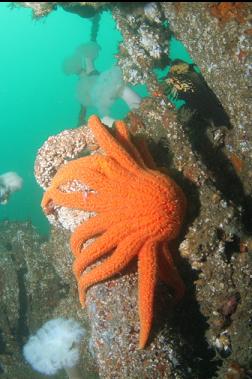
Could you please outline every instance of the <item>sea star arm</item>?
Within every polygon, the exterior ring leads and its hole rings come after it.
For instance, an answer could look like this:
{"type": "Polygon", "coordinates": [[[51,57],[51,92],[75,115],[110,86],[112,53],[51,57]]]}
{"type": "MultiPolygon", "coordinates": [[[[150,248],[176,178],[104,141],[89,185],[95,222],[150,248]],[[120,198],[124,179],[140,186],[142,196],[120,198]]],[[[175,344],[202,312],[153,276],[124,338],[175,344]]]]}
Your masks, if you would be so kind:
{"type": "Polygon", "coordinates": [[[185,292],[185,286],[183,281],[180,276],[174,263],[173,260],[172,256],[167,246],[167,243],[163,242],[160,248],[162,249],[159,251],[158,258],[158,272],[161,279],[163,281],[170,287],[174,290],[175,295],[174,298],[174,302],[176,303],[180,301],[183,297],[185,292]]]}
{"type": "MultiPolygon", "coordinates": [[[[102,223],[103,229],[106,224],[106,231],[88,246],[78,251],[76,255],[76,259],[73,265],[73,271],[77,279],[78,280],[87,267],[103,256],[110,252],[117,246],[121,243],[119,242],[123,240],[131,233],[140,232],[139,227],[139,220],[133,220],[129,223],[129,227],[125,229],[125,221],[122,216],[122,220],[117,222],[111,218],[107,221],[102,223]]],[[[76,236],[75,239],[78,244],[78,248],[80,247],[81,243],[80,239],[78,240],[76,236]]],[[[83,227],[84,234],[86,232],[83,227]]],[[[80,238],[83,236],[81,233],[80,238]]],[[[99,216],[95,216],[94,219],[97,217],[99,216]]],[[[99,228],[99,222],[98,225],[99,228]]]]}
{"type": "Polygon", "coordinates": [[[139,169],[139,165],[137,163],[123,147],[118,142],[104,126],[101,122],[97,116],[90,116],[88,123],[89,127],[91,128],[100,147],[104,149],[108,156],[109,156],[116,160],[120,165],[133,173],[137,173],[139,169]]]}
{"type": "Polygon", "coordinates": [[[99,235],[100,235],[109,230],[112,232],[110,237],[107,237],[112,239],[113,233],[118,237],[118,242],[132,231],[133,232],[139,229],[139,224],[141,225],[144,220],[140,215],[133,212],[126,213],[121,211],[115,213],[114,210],[105,212],[103,212],[92,217],[83,223],[76,227],[70,239],[70,246],[74,256],[78,257],[77,256],[81,253],[83,244],[90,239],[99,235]],[[125,223],[129,223],[129,227],[125,229],[125,223]],[[138,219],[136,218],[138,215],[138,219]]]}
{"type": "Polygon", "coordinates": [[[114,190],[113,185],[120,184],[124,178],[124,180],[130,180],[130,173],[113,159],[108,156],[96,155],[92,155],[69,162],[62,166],[61,167],[53,179],[50,187],[58,187],[63,184],[77,179],[79,181],[89,186],[89,187],[102,193],[104,188],[110,187],[114,190]]]}
{"type": "Polygon", "coordinates": [[[126,125],[123,121],[115,121],[116,131],[116,139],[124,146],[125,150],[129,152],[131,156],[135,159],[142,168],[147,168],[155,170],[158,168],[155,162],[150,153],[146,140],[141,137],[136,137],[133,142],[129,130],[126,125]]]}
{"type": "Polygon", "coordinates": [[[42,200],[41,205],[45,213],[50,213],[49,208],[50,208],[50,204],[52,201],[53,205],[65,206],[64,207],[79,209],[83,209],[83,194],[79,192],[64,193],[59,190],[55,188],[50,187],[45,193],[42,200]]]}
{"type": "Polygon", "coordinates": [[[71,161],[61,166],[52,180],[51,184],[49,188],[58,188],[63,185],[72,181],[77,180],[82,183],[93,189],[95,189],[102,186],[102,183],[106,180],[106,176],[102,172],[101,168],[104,164],[105,157],[97,155],[98,156],[90,156],[71,161]]]}
{"type": "Polygon", "coordinates": [[[76,227],[76,228],[71,236],[70,240],[70,244],[71,250],[74,256],[76,257],[81,253],[82,245],[88,240],[100,234],[104,233],[107,228],[110,225],[106,225],[104,216],[98,215],[93,217],[92,217],[83,223],[76,227]]]}
{"type": "MultiPolygon", "coordinates": [[[[104,184],[98,192],[98,193],[89,192],[86,196],[84,192],[77,191],[75,192],[64,192],[53,186],[49,187],[45,193],[42,200],[41,205],[45,213],[50,213],[50,202],[54,207],[54,205],[83,210],[87,212],[105,212],[111,210],[111,192],[117,188],[114,186],[106,185],[106,180],[104,179],[104,184]]],[[[120,196],[113,198],[113,205],[119,210],[121,206],[125,206],[120,202],[120,196]]],[[[119,189],[118,185],[117,187],[118,191],[119,189]]]]}
{"type": "Polygon", "coordinates": [[[73,271],[78,281],[81,275],[89,265],[93,263],[103,256],[112,251],[120,242],[123,239],[128,235],[128,229],[126,232],[125,228],[119,229],[117,224],[105,232],[87,247],[83,249],[75,261],[73,265],[73,271]]]}
{"type": "Polygon", "coordinates": [[[104,261],[87,273],[84,273],[80,278],[78,282],[79,294],[80,303],[84,306],[85,302],[85,298],[86,290],[90,287],[97,283],[105,280],[120,272],[121,270],[125,268],[137,253],[143,242],[140,238],[139,233],[134,234],[129,236],[120,242],[117,247],[115,251],[104,261]]]}
{"type": "Polygon", "coordinates": [[[148,240],[141,249],[139,253],[138,268],[138,282],[139,280],[138,289],[139,315],[140,317],[140,326],[139,349],[144,348],[147,342],[150,332],[152,324],[153,316],[153,310],[154,296],[157,274],[156,249],[156,243],[152,240],[148,240]]]}
{"type": "Polygon", "coordinates": [[[142,138],[136,138],[136,139],[134,142],[135,146],[136,144],[137,149],[141,155],[145,165],[150,169],[156,170],[157,168],[157,166],[154,160],[151,155],[146,141],[142,138]]]}
{"type": "Polygon", "coordinates": [[[104,181],[105,177],[97,171],[101,160],[105,158],[97,156],[98,157],[89,157],[81,158],[77,160],[69,162],[62,166],[54,177],[50,186],[45,193],[43,197],[41,205],[46,212],[50,202],[56,205],[65,206],[71,208],[83,209],[84,201],[84,197],[82,192],[78,191],[69,193],[64,192],[59,189],[60,185],[63,185],[77,179],[83,182],[83,184],[88,184],[94,187],[101,185],[104,181]]]}
{"type": "Polygon", "coordinates": [[[125,149],[134,159],[142,168],[145,168],[145,165],[141,155],[134,145],[131,139],[131,137],[128,129],[126,125],[123,121],[117,121],[116,123],[115,121],[116,133],[116,138],[125,149]]]}

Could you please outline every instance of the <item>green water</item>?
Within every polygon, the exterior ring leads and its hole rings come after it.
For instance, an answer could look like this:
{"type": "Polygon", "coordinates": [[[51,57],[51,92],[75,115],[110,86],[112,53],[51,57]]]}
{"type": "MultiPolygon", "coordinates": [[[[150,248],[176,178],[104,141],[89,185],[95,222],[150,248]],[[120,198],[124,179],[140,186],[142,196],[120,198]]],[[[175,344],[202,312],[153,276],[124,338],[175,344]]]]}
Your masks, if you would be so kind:
{"type": "MultiPolygon", "coordinates": [[[[65,129],[73,128],[77,125],[80,107],[75,95],[77,77],[64,75],[62,68],[62,63],[67,56],[71,55],[77,46],[90,40],[91,21],[65,11],[59,8],[44,19],[37,21],[32,19],[30,10],[25,8],[10,9],[8,2],[0,3],[0,106],[1,121],[0,126],[0,175],[8,171],[14,171],[24,178],[24,184],[21,191],[13,194],[7,205],[0,205],[0,220],[6,219],[10,220],[31,221],[41,233],[46,233],[48,229],[48,223],[40,208],[42,192],[34,178],[33,171],[34,160],[38,149],[48,137],[65,129]]],[[[101,17],[97,42],[102,47],[95,67],[100,71],[108,70],[115,61],[118,45],[122,38],[116,27],[111,15],[104,11],[101,17]]],[[[178,58],[191,62],[190,58],[182,45],[173,39],[170,54],[173,59],[178,58]]],[[[127,113],[128,109],[122,102],[118,101],[113,108],[113,117],[122,117],[127,113]]],[[[140,87],[136,91],[146,95],[145,89],[140,87]]]]}

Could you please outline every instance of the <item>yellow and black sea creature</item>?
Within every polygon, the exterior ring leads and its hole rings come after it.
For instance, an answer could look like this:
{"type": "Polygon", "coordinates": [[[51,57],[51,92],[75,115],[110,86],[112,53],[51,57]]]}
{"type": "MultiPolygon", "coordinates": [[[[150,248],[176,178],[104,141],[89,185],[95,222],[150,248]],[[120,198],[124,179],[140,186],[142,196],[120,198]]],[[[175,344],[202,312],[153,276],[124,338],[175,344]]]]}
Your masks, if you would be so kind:
{"type": "Polygon", "coordinates": [[[186,108],[189,108],[191,112],[195,112],[203,118],[211,121],[216,126],[229,126],[229,119],[220,102],[205,80],[195,64],[190,64],[184,61],[178,59],[173,61],[168,75],[163,79],[162,88],[165,94],[175,100],[184,100],[186,108]]]}

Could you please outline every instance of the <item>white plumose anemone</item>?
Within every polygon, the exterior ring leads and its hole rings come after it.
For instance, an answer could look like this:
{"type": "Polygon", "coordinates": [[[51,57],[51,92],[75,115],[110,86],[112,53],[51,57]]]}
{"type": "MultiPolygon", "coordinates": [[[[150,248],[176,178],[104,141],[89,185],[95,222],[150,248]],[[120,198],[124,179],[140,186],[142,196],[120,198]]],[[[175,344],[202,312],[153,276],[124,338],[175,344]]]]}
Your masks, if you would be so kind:
{"type": "Polygon", "coordinates": [[[87,43],[79,46],[76,51],[79,55],[83,57],[85,62],[85,70],[87,74],[88,74],[95,70],[94,62],[97,57],[99,53],[100,47],[96,42],[91,41],[87,43]]]}
{"type": "Polygon", "coordinates": [[[109,115],[109,109],[118,97],[120,97],[119,95],[122,91],[124,85],[120,68],[117,66],[113,66],[113,67],[101,73],[97,78],[91,91],[91,96],[93,103],[97,108],[101,116],[109,115]]]}
{"type": "Polygon", "coordinates": [[[129,87],[125,85],[121,93],[121,97],[127,104],[131,110],[139,108],[141,100],[141,97],[134,91],[129,87]]]}
{"type": "Polygon", "coordinates": [[[74,54],[67,58],[65,60],[63,64],[63,69],[66,75],[77,74],[77,75],[84,71],[88,74],[95,70],[94,64],[94,60],[97,58],[100,48],[98,44],[96,42],[90,41],[89,43],[83,44],[76,48],[74,54]]]}
{"type": "Polygon", "coordinates": [[[115,65],[109,69],[104,71],[99,74],[95,69],[94,62],[98,55],[100,47],[96,42],[90,42],[79,46],[75,51],[74,54],[65,60],[63,67],[65,74],[69,75],[74,74],[79,75],[79,79],[76,92],[78,101],[82,104],[83,107],[96,107],[101,118],[105,117],[106,122],[109,126],[113,123],[113,119],[109,115],[111,106],[119,98],[123,99],[131,110],[140,107],[141,97],[124,82],[122,72],[119,66],[115,65]]]}
{"type": "Polygon", "coordinates": [[[101,116],[108,116],[110,108],[117,98],[121,98],[125,101],[130,109],[134,109],[139,107],[141,101],[141,97],[125,84],[120,67],[115,65],[111,68],[101,73],[97,78],[91,91],[90,95],[93,100],[93,104],[95,104],[101,116]]]}
{"type": "Polygon", "coordinates": [[[77,96],[77,100],[85,107],[93,106],[97,105],[94,102],[92,95],[92,90],[94,86],[98,76],[96,75],[88,75],[84,72],[83,71],[80,75],[79,80],[77,84],[76,92],[77,96]]]}
{"type": "Polygon", "coordinates": [[[58,319],[53,319],[47,322],[38,330],[36,334],[31,336],[23,349],[23,354],[28,363],[32,366],[33,369],[47,375],[54,375],[58,370],[63,369],[67,371],[69,378],[76,378],[80,377],[75,369],[79,359],[79,344],[85,333],[84,329],[80,325],[79,323],[71,319],[57,318],[58,319]]]}

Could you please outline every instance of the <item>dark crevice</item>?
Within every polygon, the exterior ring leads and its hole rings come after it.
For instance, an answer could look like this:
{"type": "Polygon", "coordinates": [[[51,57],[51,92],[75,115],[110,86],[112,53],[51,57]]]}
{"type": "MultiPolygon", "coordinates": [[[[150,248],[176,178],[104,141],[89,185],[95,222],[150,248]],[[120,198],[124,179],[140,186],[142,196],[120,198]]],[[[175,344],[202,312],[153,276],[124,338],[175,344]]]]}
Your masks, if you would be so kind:
{"type": "Polygon", "coordinates": [[[242,206],[244,211],[243,216],[243,220],[245,228],[248,232],[251,227],[250,223],[251,219],[252,209],[250,197],[246,197],[242,183],[229,160],[219,146],[216,147],[210,139],[208,129],[212,127],[204,121],[198,114],[194,114],[190,120],[186,125],[186,130],[191,142],[193,149],[200,157],[202,161],[210,171],[215,180],[215,185],[225,199],[234,203],[237,207],[242,206]]]}
{"type": "Polygon", "coordinates": [[[28,322],[27,318],[28,308],[28,300],[25,285],[25,276],[27,272],[27,268],[20,268],[17,272],[17,276],[19,291],[19,316],[16,328],[12,328],[12,332],[16,339],[18,345],[19,345],[20,349],[22,349],[24,342],[29,334],[28,322]]]}
{"type": "Polygon", "coordinates": [[[197,68],[194,64],[189,64],[181,60],[173,60],[167,77],[162,78],[161,85],[165,93],[170,96],[174,96],[176,100],[181,100],[185,101],[185,105],[180,108],[178,112],[178,118],[184,126],[186,132],[189,138],[193,149],[210,172],[215,181],[215,185],[225,199],[234,203],[238,207],[243,208],[242,217],[242,221],[245,233],[252,233],[252,197],[245,194],[243,185],[232,164],[223,148],[225,147],[225,136],[232,127],[228,116],[218,98],[207,84],[197,68]]]}
{"type": "Polygon", "coordinates": [[[185,297],[181,301],[176,307],[172,306],[172,297],[171,292],[166,285],[159,284],[156,290],[158,294],[154,310],[155,314],[154,319],[154,326],[152,332],[153,337],[160,331],[162,331],[162,335],[165,340],[167,339],[167,345],[172,353],[166,357],[172,365],[176,364],[176,371],[185,379],[212,379],[217,372],[223,361],[217,355],[215,350],[208,345],[206,338],[206,333],[209,327],[206,317],[203,316],[200,310],[199,305],[195,298],[195,289],[192,284],[197,278],[198,274],[192,271],[187,262],[182,261],[179,266],[184,274],[185,284],[187,289],[185,297]]]}
{"type": "Polygon", "coordinates": [[[202,314],[198,303],[195,297],[195,287],[191,284],[198,278],[198,273],[192,271],[187,262],[183,262],[184,269],[186,272],[186,280],[187,294],[174,314],[174,324],[178,326],[181,334],[189,346],[191,346],[191,350],[184,352],[184,358],[188,363],[188,364],[191,369],[191,373],[188,377],[188,379],[211,379],[216,373],[221,364],[221,360],[216,357],[216,352],[208,344],[206,338],[206,332],[209,327],[207,320],[202,314]]]}
{"type": "Polygon", "coordinates": [[[3,337],[3,332],[0,328],[0,354],[6,353],[5,352],[6,348],[6,344],[3,337]]]}
{"type": "MultiPolygon", "coordinates": [[[[186,286],[186,295],[179,305],[175,308],[171,308],[171,298],[164,294],[163,297],[168,299],[156,310],[155,320],[156,326],[153,331],[156,334],[155,328],[163,329],[165,323],[174,330],[181,338],[185,343],[178,347],[175,351],[177,355],[177,361],[186,363],[187,367],[181,367],[176,367],[176,371],[180,373],[183,379],[186,371],[185,379],[211,379],[217,372],[222,362],[216,356],[216,351],[208,345],[205,335],[209,327],[206,317],[203,316],[195,297],[195,289],[192,283],[197,279],[198,273],[192,270],[188,262],[178,256],[178,251],[179,241],[169,243],[169,247],[173,253],[173,257],[186,286]]],[[[180,234],[180,241],[182,241],[188,229],[188,225],[191,225],[200,212],[200,205],[198,189],[194,183],[183,177],[181,173],[174,170],[169,170],[169,175],[173,177],[178,184],[184,189],[190,201],[186,215],[186,222],[183,227],[180,234]]],[[[157,145],[153,141],[149,144],[152,156],[159,167],[170,167],[172,158],[165,139],[161,139],[157,145]]],[[[171,294],[168,287],[162,288],[156,290],[162,292],[167,291],[171,294]]],[[[172,336],[167,336],[167,344],[172,344],[168,339],[172,336]]]]}
{"type": "Polygon", "coordinates": [[[218,239],[224,242],[225,246],[225,248],[223,252],[223,259],[226,263],[230,263],[232,258],[233,254],[238,252],[239,250],[240,252],[240,239],[237,235],[227,236],[226,236],[224,231],[222,229],[218,229],[217,231],[217,235],[218,239]]]}

